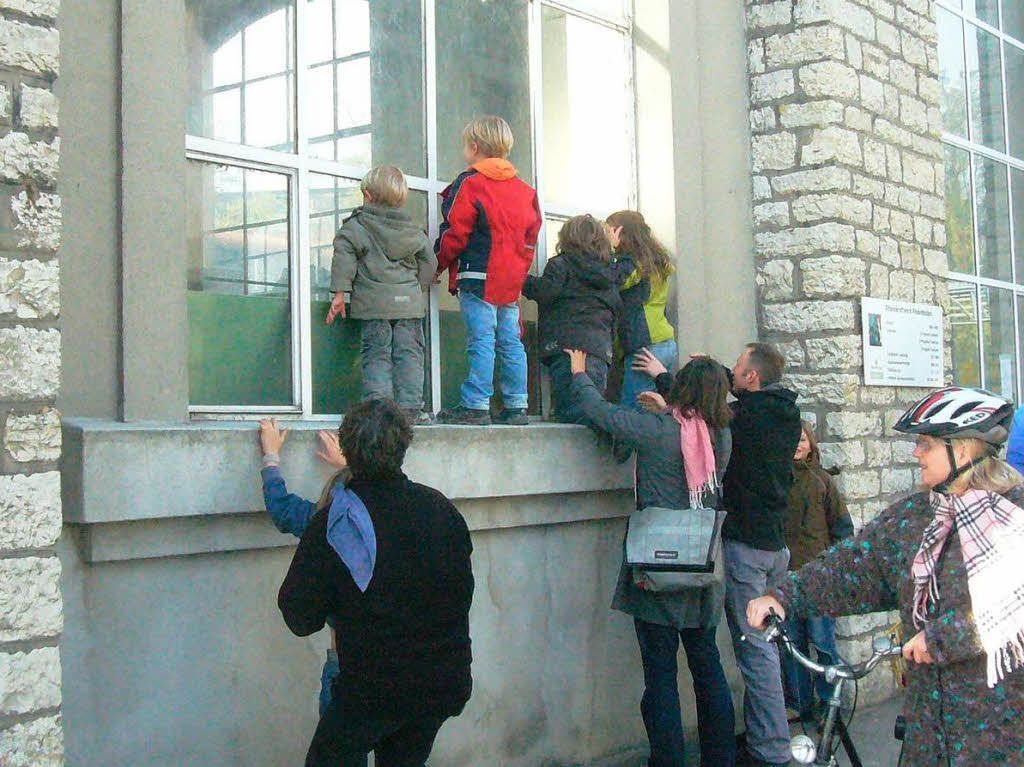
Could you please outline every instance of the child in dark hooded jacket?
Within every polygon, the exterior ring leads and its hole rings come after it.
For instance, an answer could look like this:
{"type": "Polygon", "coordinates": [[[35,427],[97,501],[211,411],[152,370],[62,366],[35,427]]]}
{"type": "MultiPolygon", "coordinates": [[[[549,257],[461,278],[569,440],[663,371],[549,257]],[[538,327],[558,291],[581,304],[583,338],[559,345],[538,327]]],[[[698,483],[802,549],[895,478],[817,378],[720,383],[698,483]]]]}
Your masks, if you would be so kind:
{"type": "Polygon", "coordinates": [[[613,355],[613,334],[616,316],[622,306],[611,260],[611,246],[602,224],[589,214],[570,218],[559,231],[556,256],[549,260],[541,277],[528,276],[522,294],[538,303],[540,356],[551,376],[552,398],[555,417],[563,423],[585,423],[585,417],[581,408],[571,397],[572,375],[565,349],[576,349],[587,352],[587,373],[599,391],[604,392],[613,355]]]}
{"type": "MultiPolygon", "coordinates": [[[[785,525],[786,542],[791,554],[788,570],[795,571],[839,541],[852,535],[854,530],[849,513],[830,472],[822,467],[819,450],[810,425],[803,420],[800,441],[794,457],[794,479],[788,495],[785,525]]],[[[813,691],[810,673],[785,653],[781,659],[784,689],[788,706],[797,710],[805,720],[813,718],[816,707],[828,702],[832,686],[821,676],[817,676],[813,691]]],[[[815,647],[819,662],[826,664],[838,662],[834,620],[828,616],[822,615],[808,618],[788,618],[787,623],[790,636],[801,651],[808,654],[810,644],[815,647]]]]}

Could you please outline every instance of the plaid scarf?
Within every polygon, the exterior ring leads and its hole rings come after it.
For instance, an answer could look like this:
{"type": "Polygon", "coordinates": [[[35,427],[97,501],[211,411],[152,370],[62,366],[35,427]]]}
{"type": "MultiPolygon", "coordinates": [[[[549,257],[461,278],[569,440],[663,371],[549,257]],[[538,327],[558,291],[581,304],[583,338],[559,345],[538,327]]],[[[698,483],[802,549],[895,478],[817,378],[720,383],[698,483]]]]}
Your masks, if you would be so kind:
{"type": "Polygon", "coordinates": [[[927,621],[927,607],[939,599],[936,575],[937,562],[952,528],[956,527],[961,544],[974,620],[987,660],[987,681],[991,688],[1008,674],[1024,665],[1024,573],[1019,565],[1024,555],[1024,510],[998,494],[980,490],[970,490],[960,496],[932,493],[930,504],[935,518],[924,531],[921,545],[912,565],[912,573],[915,583],[914,606],[914,623],[920,629],[927,621]]]}

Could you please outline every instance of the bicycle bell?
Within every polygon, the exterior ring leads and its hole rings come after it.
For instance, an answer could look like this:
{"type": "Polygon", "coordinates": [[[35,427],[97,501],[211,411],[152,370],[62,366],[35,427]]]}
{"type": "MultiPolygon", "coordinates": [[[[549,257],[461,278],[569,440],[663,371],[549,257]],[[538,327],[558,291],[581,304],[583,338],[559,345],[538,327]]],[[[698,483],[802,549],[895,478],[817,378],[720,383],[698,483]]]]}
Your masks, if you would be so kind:
{"type": "Polygon", "coordinates": [[[812,765],[817,757],[817,749],[815,744],[811,738],[804,734],[798,734],[793,737],[791,741],[791,750],[793,758],[798,764],[812,765]]]}

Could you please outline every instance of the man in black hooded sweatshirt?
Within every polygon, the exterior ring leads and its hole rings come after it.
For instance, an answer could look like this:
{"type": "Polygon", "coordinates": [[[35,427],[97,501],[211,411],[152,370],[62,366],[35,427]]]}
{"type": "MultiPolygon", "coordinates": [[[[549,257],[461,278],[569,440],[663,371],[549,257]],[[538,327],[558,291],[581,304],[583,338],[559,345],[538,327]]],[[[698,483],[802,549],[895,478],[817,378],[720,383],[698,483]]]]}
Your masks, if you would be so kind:
{"type": "Polygon", "coordinates": [[[771,344],[751,343],[744,350],[731,372],[734,418],[731,424],[733,440],[732,456],[723,481],[723,498],[728,514],[723,527],[723,545],[726,582],[726,614],[732,636],[735,655],[745,682],[744,714],[749,762],[755,765],[785,765],[790,761],[790,738],[776,646],[763,640],[746,622],[746,605],[760,589],[765,593],[780,582],[786,573],[789,557],[784,532],[786,501],[792,481],[792,458],[800,438],[801,426],[796,394],[780,384],[786,358],[771,344]]]}
{"type": "MultiPolygon", "coordinates": [[[[744,711],[747,751],[738,763],[760,767],[790,764],[790,739],[777,648],[751,629],[746,620],[747,603],[780,583],[787,570],[789,555],[784,533],[787,496],[793,479],[792,458],[800,439],[801,425],[796,393],[780,385],[786,359],[773,345],[762,343],[748,343],[729,375],[733,393],[732,454],[723,481],[723,501],[728,514],[722,528],[726,587],[726,612],[737,662],[745,681],[744,711]]],[[[655,376],[659,394],[666,395],[672,378],[650,354],[644,356],[648,373],[655,376]]],[[[640,396],[656,407],[664,404],[648,394],[640,396]]]]}

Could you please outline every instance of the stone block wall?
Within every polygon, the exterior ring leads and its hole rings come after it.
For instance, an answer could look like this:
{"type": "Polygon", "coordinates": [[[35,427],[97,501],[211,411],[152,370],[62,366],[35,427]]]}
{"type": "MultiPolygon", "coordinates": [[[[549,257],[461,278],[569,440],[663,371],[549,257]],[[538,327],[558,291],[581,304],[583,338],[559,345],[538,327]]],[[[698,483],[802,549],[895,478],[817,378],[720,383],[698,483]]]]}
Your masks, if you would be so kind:
{"type": "Polygon", "coordinates": [[[61,568],[54,547],[61,531],[60,477],[57,469],[61,448],[60,414],[53,407],[60,381],[60,359],[58,261],[61,223],[57,179],[59,146],[57,100],[52,89],[59,65],[58,0],[0,0],[0,766],[9,767],[53,767],[64,763],[61,717],[61,670],[58,641],[64,625],[60,583],[61,568]]]}
{"type": "MultiPolygon", "coordinates": [[[[912,442],[895,436],[889,429],[904,409],[925,393],[923,389],[863,386],[859,297],[870,296],[948,306],[944,177],[934,0],[747,0],[751,145],[760,337],[780,345],[790,362],[789,384],[800,393],[802,410],[818,431],[825,465],[841,466],[840,485],[858,528],[913,489],[916,476],[912,442]]],[[[840,625],[841,651],[854,656],[864,654],[869,634],[897,620],[893,614],[843,620],[840,625]]],[[[869,697],[879,697],[892,690],[893,676],[882,673],[869,678],[869,697]]]]}

